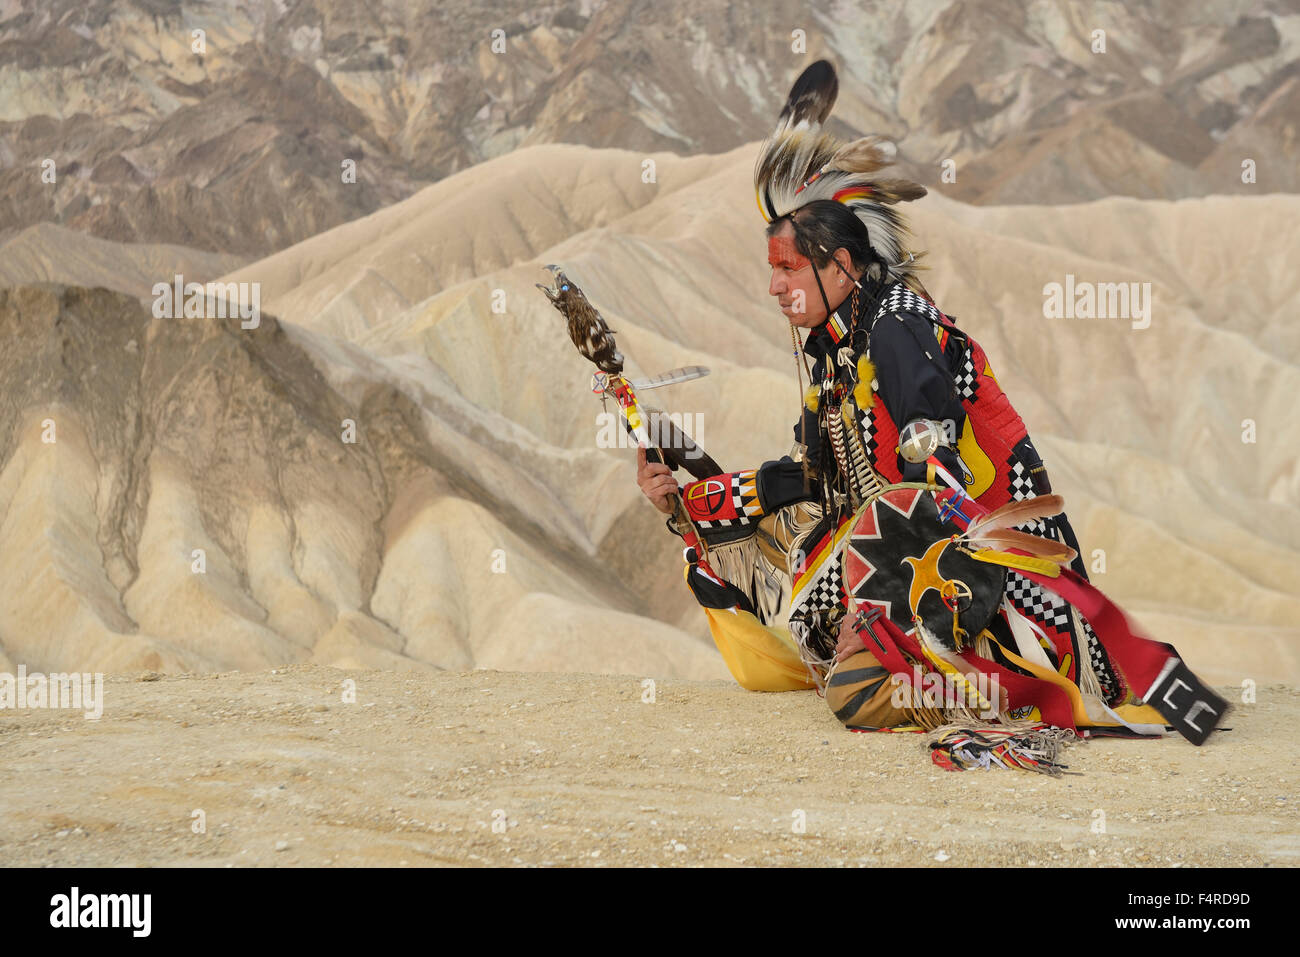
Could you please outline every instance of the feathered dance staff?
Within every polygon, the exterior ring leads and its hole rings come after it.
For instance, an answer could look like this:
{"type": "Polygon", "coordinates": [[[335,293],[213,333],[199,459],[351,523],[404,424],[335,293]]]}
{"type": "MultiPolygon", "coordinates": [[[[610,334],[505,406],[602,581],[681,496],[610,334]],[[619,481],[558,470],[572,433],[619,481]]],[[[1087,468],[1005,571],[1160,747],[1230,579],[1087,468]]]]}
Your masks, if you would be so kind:
{"type": "MultiPolygon", "coordinates": [[[[593,378],[593,391],[602,398],[611,397],[616,401],[625,427],[647,451],[647,455],[676,469],[684,469],[699,479],[719,474],[722,470],[701,448],[660,410],[644,406],[638,400],[636,388],[655,388],[697,378],[708,373],[707,369],[697,366],[674,370],[647,380],[631,381],[623,374],[624,356],[617,348],[613,332],[579,286],[557,266],[547,265],[554,277],[554,286],[536,285],[566,320],[569,336],[581,354],[596,365],[599,371],[593,378]],[[660,443],[653,442],[646,426],[651,415],[660,443]]],[[[707,551],[678,495],[672,495],[673,516],[687,546],[711,575],[706,559],[707,551]]]]}

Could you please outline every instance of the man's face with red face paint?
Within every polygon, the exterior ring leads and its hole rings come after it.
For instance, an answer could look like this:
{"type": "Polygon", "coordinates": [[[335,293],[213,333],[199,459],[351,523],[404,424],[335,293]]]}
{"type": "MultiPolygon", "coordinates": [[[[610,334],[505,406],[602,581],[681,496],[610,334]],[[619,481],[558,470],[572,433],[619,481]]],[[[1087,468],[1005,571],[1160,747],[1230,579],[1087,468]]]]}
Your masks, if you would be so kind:
{"type": "MultiPolygon", "coordinates": [[[[797,328],[812,329],[820,326],[828,317],[814,274],[815,266],[808,258],[800,254],[795,246],[793,224],[785,219],[776,233],[769,238],[769,264],[772,270],[768,294],[776,297],[783,313],[797,328]]],[[[842,272],[831,262],[819,273],[832,309],[837,308],[847,294],[842,272]]]]}

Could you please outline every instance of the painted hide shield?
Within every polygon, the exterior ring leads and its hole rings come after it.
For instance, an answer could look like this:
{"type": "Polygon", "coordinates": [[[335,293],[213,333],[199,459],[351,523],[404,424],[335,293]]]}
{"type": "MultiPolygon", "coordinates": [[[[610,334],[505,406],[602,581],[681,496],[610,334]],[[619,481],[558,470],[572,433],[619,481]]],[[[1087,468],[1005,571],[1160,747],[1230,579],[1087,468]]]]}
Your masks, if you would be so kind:
{"type": "Polygon", "coordinates": [[[844,588],[859,605],[877,606],[906,633],[914,629],[917,616],[946,649],[957,650],[974,641],[996,613],[1003,598],[1006,568],[975,559],[953,539],[962,531],[953,523],[940,519],[933,489],[891,486],[862,508],[856,518],[843,552],[844,588]]]}

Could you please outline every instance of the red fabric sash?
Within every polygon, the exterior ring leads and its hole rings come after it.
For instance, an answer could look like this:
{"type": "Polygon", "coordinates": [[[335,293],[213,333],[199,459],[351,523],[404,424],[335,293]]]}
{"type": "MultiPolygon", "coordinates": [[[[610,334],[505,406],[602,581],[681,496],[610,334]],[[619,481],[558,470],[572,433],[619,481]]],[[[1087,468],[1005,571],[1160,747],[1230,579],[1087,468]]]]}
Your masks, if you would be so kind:
{"type": "MultiPolygon", "coordinates": [[[[1069,569],[1062,569],[1059,579],[1021,569],[1016,572],[1068,602],[1087,619],[1101,641],[1114,668],[1134,696],[1139,697],[1147,693],[1170,657],[1179,657],[1173,646],[1147,637],[1135,630],[1120,608],[1094,586],[1069,569]]],[[[1087,654],[1086,649],[1080,648],[1081,654],[1087,654]]]]}

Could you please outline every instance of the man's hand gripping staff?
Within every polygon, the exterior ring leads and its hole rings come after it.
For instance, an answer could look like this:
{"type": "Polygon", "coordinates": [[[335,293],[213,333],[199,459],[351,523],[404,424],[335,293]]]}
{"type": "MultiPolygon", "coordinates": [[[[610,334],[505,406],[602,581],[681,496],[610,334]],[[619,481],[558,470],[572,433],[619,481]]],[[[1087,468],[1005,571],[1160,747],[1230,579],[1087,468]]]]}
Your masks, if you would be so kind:
{"type": "MultiPolygon", "coordinates": [[[[613,333],[579,287],[557,266],[547,265],[554,276],[554,286],[536,285],[566,319],[570,337],[580,353],[594,363],[600,371],[593,379],[593,390],[603,398],[612,397],[617,402],[625,427],[637,440],[647,463],[661,464],[667,468],[684,468],[699,479],[719,474],[722,469],[664,416],[659,421],[669,432],[668,449],[661,449],[652,442],[646,427],[646,411],[639,403],[633,383],[623,373],[624,356],[617,349],[613,333]]],[[[706,562],[706,549],[677,491],[676,481],[665,491],[674,521],[688,548],[693,548],[702,568],[712,574],[706,562]]],[[[645,384],[649,387],[681,381],[707,374],[707,369],[694,367],[689,370],[675,370],[645,384]]]]}

